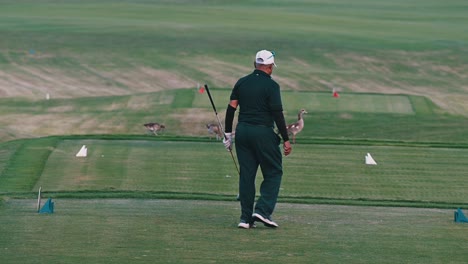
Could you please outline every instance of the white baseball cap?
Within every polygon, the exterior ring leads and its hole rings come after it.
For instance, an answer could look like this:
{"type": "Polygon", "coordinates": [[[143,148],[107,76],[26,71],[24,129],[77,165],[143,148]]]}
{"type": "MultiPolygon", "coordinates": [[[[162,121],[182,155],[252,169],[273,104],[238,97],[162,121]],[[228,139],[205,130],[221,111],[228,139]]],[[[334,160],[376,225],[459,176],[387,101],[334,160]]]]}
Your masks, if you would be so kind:
{"type": "Polygon", "coordinates": [[[268,65],[272,64],[276,66],[274,59],[275,53],[272,51],[264,50],[260,50],[262,51],[258,51],[256,55],[255,61],[257,64],[261,64],[268,65]]]}

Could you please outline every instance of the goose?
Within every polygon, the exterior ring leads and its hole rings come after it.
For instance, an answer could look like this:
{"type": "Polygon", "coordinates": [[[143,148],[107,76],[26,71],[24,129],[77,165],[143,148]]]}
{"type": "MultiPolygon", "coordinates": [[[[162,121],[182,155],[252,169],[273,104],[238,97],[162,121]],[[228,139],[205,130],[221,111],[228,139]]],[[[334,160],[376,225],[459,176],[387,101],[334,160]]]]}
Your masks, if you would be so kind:
{"type": "Polygon", "coordinates": [[[143,125],[148,129],[148,131],[153,133],[154,135],[158,135],[157,132],[159,131],[163,131],[165,129],[165,125],[157,123],[151,122],[153,123],[148,123],[143,125]]]}
{"type": "Polygon", "coordinates": [[[287,125],[287,130],[289,135],[292,135],[293,140],[293,144],[295,144],[295,139],[297,134],[302,131],[302,130],[304,126],[303,114],[304,114],[308,113],[305,111],[307,110],[301,109],[298,114],[298,118],[297,122],[287,125]]]}
{"type": "Polygon", "coordinates": [[[212,123],[206,124],[206,126],[208,130],[209,135],[210,133],[210,137],[211,139],[211,135],[215,135],[217,140],[219,140],[223,138],[223,135],[221,129],[220,129],[218,124],[212,123]]]}

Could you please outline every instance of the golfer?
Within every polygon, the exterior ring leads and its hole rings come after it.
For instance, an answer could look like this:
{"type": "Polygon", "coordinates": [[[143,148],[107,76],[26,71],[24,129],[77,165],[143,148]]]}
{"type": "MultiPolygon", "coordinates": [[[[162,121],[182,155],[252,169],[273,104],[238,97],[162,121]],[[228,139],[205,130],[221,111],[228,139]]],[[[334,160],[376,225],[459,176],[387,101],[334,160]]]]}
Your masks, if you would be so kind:
{"type": "Polygon", "coordinates": [[[238,105],[240,108],[235,135],[236,139],[235,144],[238,161],[240,166],[239,197],[241,208],[241,215],[238,227],[247,229],[254,226],[255,221],[259,221],[268,227],[277,228],[278,224],[273,221],[271,217],[276,205],[283,173],[282,164],[282,155],[279,147],[281,139],[274,131],[274,122],[283,140],[284,156],[289,155],[292,151],[287,132],[283,112],[280,87],[271,77],[273,69],[276,65],[274,61],[275,53],[267,50],[261,50],[256,55],[254,63],[255,70],[250,74],[239,79],[232,90],[225,118],[225,128],[226,136],[223,142],[227,150],[231,150],[232,144],[232,130],[234,115],[238,105]],[[263,179],[260,188],[260,196],[255,204],[256,189],[255,184],[256,175],[259,165],[262,171],[263,179]]]}

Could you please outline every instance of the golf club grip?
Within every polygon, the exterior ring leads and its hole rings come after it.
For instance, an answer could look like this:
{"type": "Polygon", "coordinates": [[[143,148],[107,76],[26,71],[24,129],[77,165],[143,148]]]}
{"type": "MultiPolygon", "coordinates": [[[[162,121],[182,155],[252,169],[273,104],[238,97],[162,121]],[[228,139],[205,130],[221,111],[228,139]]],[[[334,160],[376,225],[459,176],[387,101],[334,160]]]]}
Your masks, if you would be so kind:
{"type": "Polygon", "coordinates": [[[217,116],[217,111],[214,103],[210,92],[207,84],[204,85],[205,89],[206,90],[208,95],[214,111],[217,116]]]}

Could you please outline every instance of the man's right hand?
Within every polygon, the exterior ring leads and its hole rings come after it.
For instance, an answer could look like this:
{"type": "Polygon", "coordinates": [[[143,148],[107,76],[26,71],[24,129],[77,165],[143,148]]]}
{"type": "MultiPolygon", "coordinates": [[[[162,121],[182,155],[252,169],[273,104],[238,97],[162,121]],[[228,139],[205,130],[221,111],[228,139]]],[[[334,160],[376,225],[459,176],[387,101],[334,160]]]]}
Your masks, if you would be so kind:
{"type": "Polygon", "coordinates": [[[223,143],[225,147],[228,150],[226,151],[231,151],[232,149],[232,133],[224,133],[225,137],[223,139],[223,143]]]}

